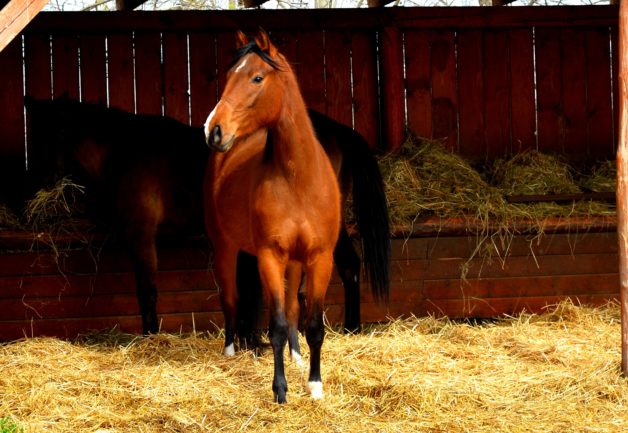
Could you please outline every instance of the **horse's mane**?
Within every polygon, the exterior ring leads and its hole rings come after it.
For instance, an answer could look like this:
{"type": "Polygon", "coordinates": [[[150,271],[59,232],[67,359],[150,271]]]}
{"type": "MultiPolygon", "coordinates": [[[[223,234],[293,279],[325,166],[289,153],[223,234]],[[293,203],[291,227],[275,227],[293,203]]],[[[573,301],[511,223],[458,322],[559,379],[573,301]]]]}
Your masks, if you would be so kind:
{"type": "Polygon", "coordinates": [[[234,57],[229,66],[229,69],[233,68],[245,55],[252,53],[258,55],[261,59],[272,67],[277,70],[281,70],[280,64],[273,59],[265,52],[259,47],[255,41],[252,41],[238,49],[234,57]]]}

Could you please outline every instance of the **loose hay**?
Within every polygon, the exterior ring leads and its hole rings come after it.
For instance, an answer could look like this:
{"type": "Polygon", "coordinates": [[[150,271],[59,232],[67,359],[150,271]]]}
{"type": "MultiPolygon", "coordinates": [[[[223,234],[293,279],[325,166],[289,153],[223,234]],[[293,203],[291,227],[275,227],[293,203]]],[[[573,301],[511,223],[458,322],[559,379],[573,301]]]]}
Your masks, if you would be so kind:
{"type": "Polygon", "coordinates": [[[326,396],[322,402],[312,401],[304,391],[307,375],[289,361],[286,368],[289,384],[289,404],[282,406],[271,403],[272,357],[270,351],[255,359],[248,351],[227,359],[222,356],[222,335],[184,336],[160,335],[126,341],[113,332],[111,345],[89,339],[73,343],[49,338],[27,339],[0,346],[0,414],[11,417],[29,432],[212,432],[216,431],[279,432],[502,432],[619,432],[628,429],[628,382],[620,374],[620,309],[615,303],[602,308],[589,308],[563,303],[541,315],[522,315],[477,326],[432,318],[413,318],[373,327],[354,337],[329,332],[323,347],[322,362],[326,396]]]}
{"type": "Polygon", "coordinates": [[[84,187],[73,182],[68,175],[58,181],[55,185],[50,188],[39,190],[32,199],[27,202],[25,210],[25,214],[28,224],[32,227],[34,231],[43,230],[52,231],[56,233],[68,231],[72,224],[73,219],[76,214],[81,212],[80,198],[84,193],[84,187]]]}
{"type": "Polygon", "coordinates": [[[4,204],[0,203],[0,229],[18,229],[22,228],[22,226],[17,215],[7,206],[4,204]]]}
{"type": "Polygon", "coordinates": [[[616,192],[616,184],[617,172],[616,161],[611,160],[600,163],[593,167],[590,175],[584,178],[581,182],[581,186],[586,190],[596,192],[616,192]]]}

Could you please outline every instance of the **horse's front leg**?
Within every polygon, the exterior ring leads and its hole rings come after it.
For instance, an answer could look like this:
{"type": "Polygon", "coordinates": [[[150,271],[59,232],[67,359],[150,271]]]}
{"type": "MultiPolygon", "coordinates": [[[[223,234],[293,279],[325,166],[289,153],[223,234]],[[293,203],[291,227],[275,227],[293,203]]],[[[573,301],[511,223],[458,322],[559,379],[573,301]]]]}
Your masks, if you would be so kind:
{"type": "Polygon", "coordinates": [[[225,324],[225,341],[224,352],[225,356],[233,356],[235,353],[235,344],[234,346],[236,324],[238,295],[237,291],[236,282],[237,251],[232,251],[227,247],[223,247],[215,246],[214,269],[216,280],[220,294],[220,298],[225,324]]]}
{"type": "Polygon", "coordinates": [[[266,299],[267,299],[271,315],[271,335],[270,339],[273,350],[274,360],[274,374],[272,387],[275,401],[279,403],[286,403],[287,383],[285,376],[283,353],[288,339],[289,329],[290,326],[286,317],[285,306],[285,297],[284,278],[287,260],[279,256],[273,249],[263,249],[258,252],[258,261],[259,271],[266,299]]]}
{"type": "Polygon", "coordinates": [[[310,351],[310,371],[308,381],[308,388],[313,399],[323,399],[323,389],[320,364],[321,354],[321,350],[325,334],[323,318],[325,296],[331,276],[333,261],[331,252],[328,254],[320,254],[315,260],[311,260],[306,273],[306,300],[307,304],[306,323],[306,338],[310,351]]]}

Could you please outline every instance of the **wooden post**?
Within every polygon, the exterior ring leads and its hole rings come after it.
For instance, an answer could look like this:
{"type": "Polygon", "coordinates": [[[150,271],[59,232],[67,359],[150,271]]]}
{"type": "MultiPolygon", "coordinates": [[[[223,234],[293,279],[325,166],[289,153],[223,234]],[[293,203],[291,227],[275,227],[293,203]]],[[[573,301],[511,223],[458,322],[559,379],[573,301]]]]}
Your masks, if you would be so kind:
{"type": "Polygon", "coordinates": [[[41,10],[48,2],[48,0],[11,0],[0,12],[0,51],[2,51],[28,24],[41,10]]]}
{"type": "Polygon", "coordinates": [[[619,33],[619,139],[617,153],[617,205],[619,256],[620,294],[622,334],[621,338],[622,350],[622,371],[624,375],[628,375],[628,152],[628,31],[628,1],[622,1],[620,7],[619,33]]]}

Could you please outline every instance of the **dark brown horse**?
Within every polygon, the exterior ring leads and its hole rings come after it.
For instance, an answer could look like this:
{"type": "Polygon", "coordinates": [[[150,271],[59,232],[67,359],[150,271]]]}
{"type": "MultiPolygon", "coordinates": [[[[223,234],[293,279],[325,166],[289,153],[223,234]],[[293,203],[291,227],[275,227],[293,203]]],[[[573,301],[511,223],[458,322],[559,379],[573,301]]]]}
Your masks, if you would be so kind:
{"type": "Polygon", "coordinates": [[[204,143],[202,128],[192,128],[171,119],[158,116],[136,115],[94,104],[87,104],[65,98],[50,100],[36,100],[26,96],[25,102],[29,117],[29,170],[34,188],[50,183],[56,176],[71,174],[75,182],[86,187],[88,199],[88,216],[116,230],[126,242],[135,269],[136,287],[144,334],[158,332],[159,323],[156,311],[157,290],[155,281],[157,265],[156,235],[170,232],[174,235],[202,233],[202,208],[200,204],[204,166],[209,153],[204,143]]]}

